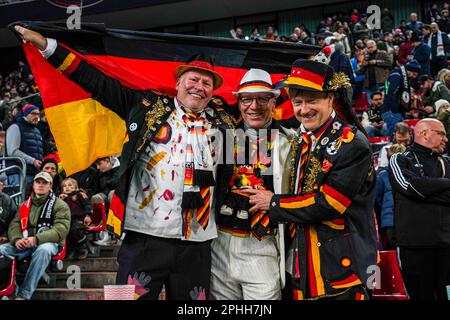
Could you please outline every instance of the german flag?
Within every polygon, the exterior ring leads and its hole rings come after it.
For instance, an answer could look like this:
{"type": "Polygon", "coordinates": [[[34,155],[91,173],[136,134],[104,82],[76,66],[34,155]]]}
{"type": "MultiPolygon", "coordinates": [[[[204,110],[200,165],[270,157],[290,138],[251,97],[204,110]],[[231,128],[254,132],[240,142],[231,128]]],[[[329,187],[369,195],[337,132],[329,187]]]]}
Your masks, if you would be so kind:
{"type": "MultiPolygon", "coordinates": [[[[64,167],[68,175],[83,170],[92,164],[97,158],[120,153],[127,138],[124,118],[123,119],[67,78],[77,67],[81,60],[89,63],[105,74],[117,80],[124,86],[138,90],[151,90],[164,94],[175,95],[175,79],[173,75],[174,69],[196,53],[212,57],[215,65],[215,70],[223,76],[225,82],[214,94],[221,97],[230,107],[235,109],[236,99],[232,94],[238,86],[241,78],[249,68],[260,68],[270,72],[274,84],[289,74],[292,63],[299,58],[307,58],[317,53],[320,48],[315,46],[269,41],[252,41],[132,31],[113,29],[106,29],[102,24],[83,24],[81,30],[68,30],[61,24],[52,24],[37,22],[17,22],[10,25],[12,31],[15,24],[19,24],[36,31],[47,37],[57,39],[58,44],[72,52],[60,64],[58,70],[50,65],[34,47],[28,44],[23,46],[27,58],[41,94],[47,118],[57,146],[64,167]]],[[[274,112],[274,117],[286,124],[294,123],[292,107],[284,92],[278,99],[278,106],[274,112]]]]}

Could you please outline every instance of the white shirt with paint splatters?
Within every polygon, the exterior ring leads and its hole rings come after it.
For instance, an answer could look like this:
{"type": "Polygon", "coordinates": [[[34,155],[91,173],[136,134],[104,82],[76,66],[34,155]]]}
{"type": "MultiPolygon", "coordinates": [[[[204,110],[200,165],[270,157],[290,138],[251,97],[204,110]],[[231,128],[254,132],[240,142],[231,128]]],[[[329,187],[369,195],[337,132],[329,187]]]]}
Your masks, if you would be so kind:
{"type": "MultiPolygon", "coordinates": [[[[127,201],[126,210],[125,229],[154,236],[186,240],[182,234],[182,226],[183,220],[181,206],[183,192],[185,156],[186,150],[187,128],[182,119],[183,112],[175,99],[175,109],[169,117],[166,124],[160,130],[153,141],[148,145],[136,162],[127,201]]],[[[203,230],[195,219],[191,219],[191,233],[189,241],[206,241],[217,237],[217,233],[214,215],[213,198],[211,196],[211,209],[207,228],[203,230]]],[[[211,123],[206,123],[208,139],[213,136],[217,137],[217,129],[211,128],[211,123]]],[[[214,164],[214,175],[216,179],[217,164],[214,164]]],[[[210,194],[214,194],[213,187],[210,194]]]]}

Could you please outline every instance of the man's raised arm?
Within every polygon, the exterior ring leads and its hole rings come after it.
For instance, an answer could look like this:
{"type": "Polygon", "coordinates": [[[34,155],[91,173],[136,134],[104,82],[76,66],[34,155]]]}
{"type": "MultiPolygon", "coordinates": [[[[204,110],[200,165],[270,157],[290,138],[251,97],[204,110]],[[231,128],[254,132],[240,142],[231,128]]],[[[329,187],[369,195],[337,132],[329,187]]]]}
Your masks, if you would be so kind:
{"type": "Polygon", "coordinates": [[[22,38],[24,43],[28,42],[37,47],[49,63],[61,72],[69,79],[82,87],[87,92],[92,94],[92,98],[98,101],[103,105],[119,115],[122,119],[126,120],[130,110],[142,97],[142,91],[134,90],[123,85],[117,80],[106,75],[96,68],[83,60],[78,56],[60,45],[59,47],[55,39],[47,38],[35,31],[19,26],[15,26],[15,30],[19,33],[22,38]]]}

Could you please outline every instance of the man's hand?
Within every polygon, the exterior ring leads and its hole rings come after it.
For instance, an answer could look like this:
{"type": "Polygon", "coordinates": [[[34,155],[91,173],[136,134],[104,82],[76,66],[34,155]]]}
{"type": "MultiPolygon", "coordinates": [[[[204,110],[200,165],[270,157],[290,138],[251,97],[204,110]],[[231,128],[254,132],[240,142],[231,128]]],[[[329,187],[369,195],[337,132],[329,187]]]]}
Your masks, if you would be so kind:
{"type": "Polygon", "coordinates": [[[26,244],[27,249],[28,248],[32,248],[36,246],[37,242],[37,241],[36,237],[32,236],[34,237],[29,237],[24,239],[26,244]]]}
{"type": "Polygon", "coordinates": [[[15,30],[20,34],[22,38],[24,43],[29,42],[39,49],[44,50],[47,46],[47,42],[46,38],[39,33],[23,27],[18,25],[16,27],[15,25],[15,30]]]}
{"type": "Polygon", "coordinates": [[[37,159],[35,160],[34,160],[33,164],[37,169],[41,169],[40,168],[42,164],[42,161],[41,161],[37,159]]]}
{"type": "Polygon", "coordinates": [[[9,238],[0,236],[0,244],[3,244],[7,242],[9,240],[7,239],[9,238]]]}
{"type": "Polygon", "coordinates": [[[86,216],[84,219],[84,225],[89,226],[92,222],[92,220],[90,216],[86,216]]]}
{"type": "Polygon", "coordinates": [[[431,106],[426,106],[424,109],[424,110],[427,114],[434,113],[434,108],[431,106]]]}
{"type": "Polygon", "coordinates": [[[26,243],[27,243],[26,239],[25,238],[21,238],[23,239],[18,240],[15,245],[18,250],[23,250],[27,249],[26,243]]]}
{"type": "Polygon", "coordinates": [[[251,194],[250,198],[249,203],[255,205],[248,211],[253,212],[255,212],[259,210],[269,210],[270,208],[270,202],[274,194],[273,192],[265,190],[249,189],[245,190],[245,191],[251,194]]]}

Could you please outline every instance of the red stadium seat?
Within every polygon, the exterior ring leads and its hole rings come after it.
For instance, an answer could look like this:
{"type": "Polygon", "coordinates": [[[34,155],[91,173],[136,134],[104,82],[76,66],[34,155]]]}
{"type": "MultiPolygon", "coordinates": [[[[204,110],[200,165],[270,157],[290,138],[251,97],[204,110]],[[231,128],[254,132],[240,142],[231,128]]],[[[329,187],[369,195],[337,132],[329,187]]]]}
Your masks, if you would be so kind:
{"type": "Polygon", "coordinates": [[[10,280],[8,284],[4,289],[0,290],[0,297],[6,296],[10,296],[13,294],[15,287],[15,279],[16,263],[16,259],[13,259],[11,267],[10,276],[10,280]]]}
{"type": "Polygon", "coordinates": [[[389,137],[387,136],[380,136],[378,137],[368,138],[369,143],[382,143],[389,142],[389,137]]]}
{"type": "Polygon", "coordinates": [[[367,97],[365,92],[362,92],[361,98],[354,100],[355,104],[355,106],[354,108],[356,112],[361,112],[369,110],[369,107],[367,97]]]}
{"type": "Polygon", "coordinates": [[[64,240],[64,245],[62,249],[54,256],[52,258],[53,261],[64,260],[66,256],[67,248],[66,244],[66,240],[64,240]]]}
{"type": "Polygon", "coordinates": [[[380,269],[381,274],[380,275],[381,281],[379,289],[374,288],[372,295],[373,300],[409,300],[404,284],[402,275],[401,274],[397,259],[397,255],[396,251],[380,251],[380,261],[378,265],[380,269]]]}
{"type": "Polygon", "coordinates": [[[411,131],[414,130],[415,125],[421,120],[419,119],[407,119],[402,122],[404,122],[409,126],[411,131]]]}
{"type": "Polygon", "coordinates": [[[94,203],[93,206],[93,213],[91,218],[93,223],[89,226],[85,227],[85,231],[96,232],[105,231],[106,229],[106,211],[105,204],[103,203],[94,203]]]}

